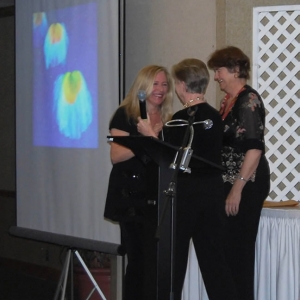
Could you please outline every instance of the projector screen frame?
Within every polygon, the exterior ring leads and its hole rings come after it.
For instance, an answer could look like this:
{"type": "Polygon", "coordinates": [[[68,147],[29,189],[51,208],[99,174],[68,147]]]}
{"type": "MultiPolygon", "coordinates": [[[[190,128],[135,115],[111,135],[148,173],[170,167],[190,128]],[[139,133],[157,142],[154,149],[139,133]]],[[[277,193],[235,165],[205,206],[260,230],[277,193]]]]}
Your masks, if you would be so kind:
{"type": "MultiPolygon", "coordinates": [[[[117,78],[116,78],[118,86],[115,99],[113,112],[122,100],[124,93],[124,78],[125,68],[124,57],[125,55],[124,50],[125,38],[124,40],[125,30],[124,25],[125,21],[124,0],[114,0],[118,7],[117,15],[118,25],[118,48],[114,50],[117,54],[115,64],[117,64],[118,69],[117,78]]],[[[18,201],[19,201],[18,175],[20,174],[20,170],[19,166],[22,165],[22,168],[27,163],[24,158],[28,159],[32,165],[31,151],[36,151],[36,148],[30,149],[26,149],[25,154],[18,156],[25,149],[18,150],[17,147],[16,159],[17,162],[16,179],[17,184],[16,188],[17,210],[17,227],[30,229],[34,231],[35,230],[40,229],[30,224],[19,223],[20,218],[18,201]]],[[[51,233],[69,236],[69,235],[74,236],[74,238],[84,238],[105,243],[110,243],[110,237],[107,239],[102,237],[102,232],[97,231],[97,229],[92,230],[89,228],[73,235],[70,231],[72,231],[72,225],[69,225],[66,232],[58,232],[54,231],[50,228],[46,230],[46,233],[53,234],[51,233]]],[[[31,95],[32,93],[31,88],[33,84],[31,76],[26,77],[24,71],[20,75],[16,69],[16,92],[17,102],[23,102],[29,89],[31,95]],[[22,80],[26,80],[26,85],[21,86],[22,88],[18,90],[22,80]],[[26,88],[26,92],[24,93],[24,88],[26,88]]],[[[118,244],[120,239],[119,234],[119,226],[104,219],[102,211],[96,217],[103,219],[103,224],[107,224],[108,228],[107,233],[113,235],[112,244],[118,244]]],[[[20,130],[17,123],[16,126],[16,132],[17,140],[19,137],[22,142],[32,135],[29,131],[28,126],[20,130]]],[[[76,2],[77,3],[85,3],[99,2],[100,0],[65,0],[63,1],[59,1],[59,8],[64,8],[76,2]]],[[[16,31],[21,24],[17,23],[25,20],[18,18],[20,11],[19,5],[24,0],[16,0],[16,31]]],[[[30,58],[24,61],[22,65],[24,70],[27,70],[33,59],[31,56],[30,58]]],[[[31,217],[33,216],[32,209],[36,209],[34,204],[27,208],[25,215],[29,212],[31,217]]],[[[23,107],[16,107],[16,116],[17,116],[23,113],[23,107]]],[[[44,3],[52,3],[52,1],[36,0],[31,0],[31,3],[35,3],[39,2],[44,3]]],[[[105,167],[107,175],[110,171],[107,167],[110,166],[109,156],[105,167]]],[[[16,33],[16,49],[20,48],[20,44],[16,33]]],[[[73,224],[82,224],[84,219],[78,219],[80,220],[75,220],[73,224]]],[[[101,126],[106,126],[108,130],[108,118],[105,123],[99,125],[101,126]]],[[[16,65],[21,60],[16,53],[16,65]]],[[[96,157],[95,150],[91,150],[90,154],[96,157]]],[[[106,139],[107,131],[103,136],[103,140],[106,144],[106,139]]],[[[85,201],[89,196],[88,194],[81,198],[85,201]]],[[[107,149],[105,149],[106,154],[109,153],[108,147],[110,146],[106,145],[107,149]]],[[[49,151],[44,148],[46,147],[41,147],[44,152],[49,151]]],[[[102,2],[108,2],[112,0],[101,0],[102,2]]],[[[27,199],[29,199],[30,193],[34,191],[30,191],[28,194],[27,199]]],[[[101,201],[103,202],[103,195],[107,193],[103,193],[101,201]]],[[[61,152],[67,152],[63,148],[61,152]]],[[[35,217],[40,218],[37,213],[35,217]]],[[[42,227],[40,231],[45,231],[42,227]]],[[[92,212],[95,215],[91,218],[95,217],[96,213],[92,212]]],[[[30,171],[28,177],[31,177],[30,171]]],[[[101,86],[105,86],[104,82],[101,86]]],[[[113,97],[105,97],[109,99],[113,97]]],[[[79,154],[76,158],[80,158],[79,154]]],[[[77,218],[79,215],[73,216],[77,218]]],[[[69,216],[72,216],[71,211],[69,216]]]]}

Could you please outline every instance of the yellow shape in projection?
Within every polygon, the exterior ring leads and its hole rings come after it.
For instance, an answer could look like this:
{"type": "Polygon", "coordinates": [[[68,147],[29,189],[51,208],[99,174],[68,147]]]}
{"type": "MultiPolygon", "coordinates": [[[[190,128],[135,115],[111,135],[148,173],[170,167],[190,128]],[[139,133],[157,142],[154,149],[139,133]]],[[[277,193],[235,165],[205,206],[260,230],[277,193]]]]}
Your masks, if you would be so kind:
{"type": "Polygon", "coordinates": [[[48,29],[45,39],[44,44],[44,48],[45,64],[47,69],[51,67],[55,67],[62,64],[66,63],[68,48],[68,38],[67,31],[63,23],[52,23],[48,29]]]}
{"type": "Polygon", "coordinates": [[[45,13],[40,12],[38,13],[34,13],[33,16],[33,20],[35,21],[33,21],[36,27],[40,26],[42,24],[43,20],[45,17],[45,13]]]}
{"type": "Polygon", "coordinates": [[[63,26],[59,23],[55,23],[50,25],[49,32],[52,45],[53,44],[60,42],[62,38],[64,30],[63,26]]]}
{"type": "Polygon", "coordinates": [[[68,104],[72,104],[76,101],[77,97],[78,94],[81,89],[82,83],[82,76],[80,72],[78,71],[75,71],[71,72],[67,72],[64,77],[63,82],[63,88],[64,98],[68,104]]]}

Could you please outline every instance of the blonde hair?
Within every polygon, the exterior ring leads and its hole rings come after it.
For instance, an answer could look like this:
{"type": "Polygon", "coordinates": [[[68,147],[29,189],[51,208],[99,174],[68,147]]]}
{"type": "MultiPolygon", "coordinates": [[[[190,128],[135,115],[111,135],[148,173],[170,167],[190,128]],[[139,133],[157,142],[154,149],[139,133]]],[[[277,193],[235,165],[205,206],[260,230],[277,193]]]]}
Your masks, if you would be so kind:
{"type": "Polygon", "coordinates": [[[151,93],[153,89],[153,84],[155,80],[156,75],[161,72],[164,72],[166,76],[168,85],[168,89],[166,97],[161,106],[161,116],[163,123],[167,122],[171,119],[173,111],[172,109],[173,101],[173,92],[174,88],[173,85],[173,81],[169,73],[165,67],[156,65],[149,65],[141,69],[137,75],[128,93],[120,105],[124,107],[128,118],[132,118],[133,120],[137,121],[138,116],[140,116],[140,111],[139,100],[137,95],[139,90],[144,90],[146,93],[146,98],[148,98],[151,93]]]}

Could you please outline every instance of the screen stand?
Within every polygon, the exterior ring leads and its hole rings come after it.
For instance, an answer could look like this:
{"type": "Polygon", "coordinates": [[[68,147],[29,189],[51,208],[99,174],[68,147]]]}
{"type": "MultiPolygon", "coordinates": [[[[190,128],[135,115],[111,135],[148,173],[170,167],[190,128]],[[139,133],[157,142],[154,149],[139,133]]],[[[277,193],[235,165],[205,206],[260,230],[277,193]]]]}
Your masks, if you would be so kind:
{"type": "Polygon", "coordinates": [[[58,284],[57,288],[55,293],[54,300],[57,300],[61,291],[61,300],[65,300],[65,295],[70,264],[71,261],[71,291],[72,295],[71,296],[71,300],[73,300],[74,299],[73,294],[73,256],[71,255],[75,254],[94,286],[86,299],[90,299],[91,296],[96,289],[102,299],[103,300],[107,300],[88,268],[78,251],[75,249],[68,248],[66,257],[61,275],[58,284]]]}

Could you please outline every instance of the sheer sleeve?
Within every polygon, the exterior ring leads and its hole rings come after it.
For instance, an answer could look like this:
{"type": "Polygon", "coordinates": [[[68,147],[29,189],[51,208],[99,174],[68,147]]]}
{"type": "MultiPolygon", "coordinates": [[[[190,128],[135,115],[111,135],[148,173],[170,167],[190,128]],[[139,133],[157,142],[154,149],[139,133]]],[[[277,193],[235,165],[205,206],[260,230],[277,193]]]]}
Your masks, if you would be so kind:
{"type": "Polygon", "coordinates": [[[237,138],[239,138],[241,142],[242,147],[245,152],[251,149],[258,149],[264,151],[264,128],[265,112],[263,103],[259,95],[253,92],[248,92],[239,99],[238,112],[238,119],[237,138]]]}

